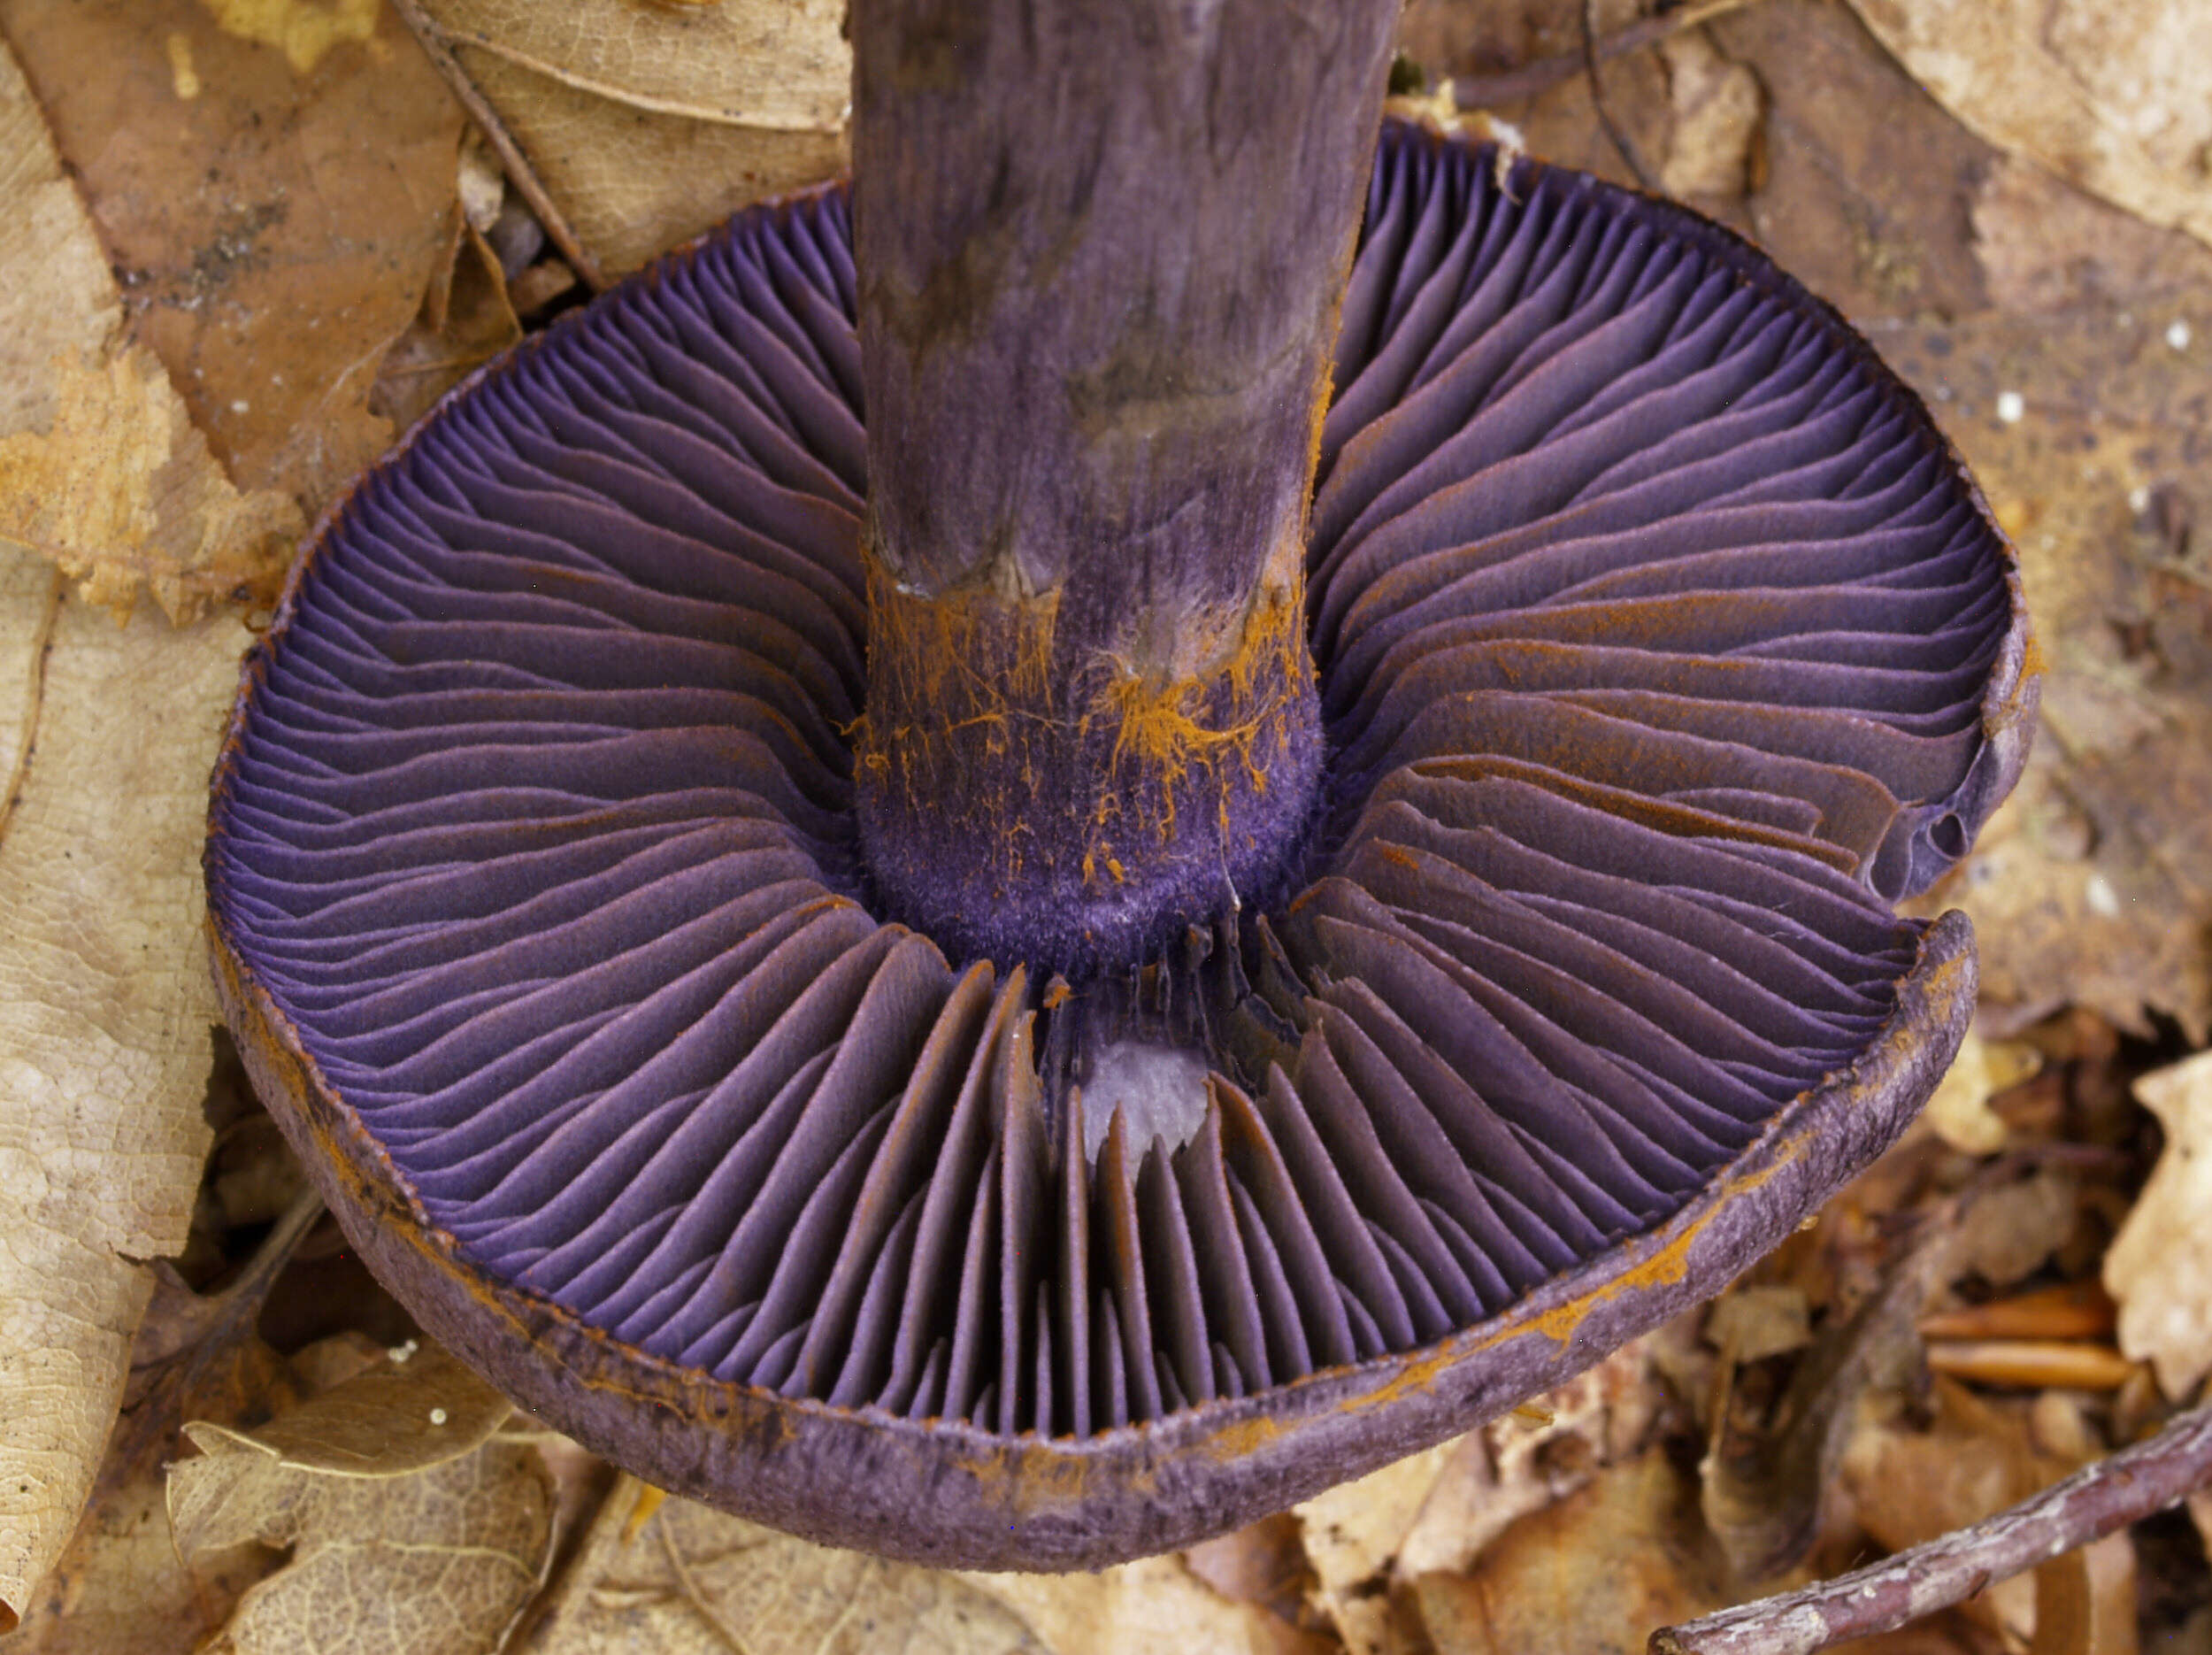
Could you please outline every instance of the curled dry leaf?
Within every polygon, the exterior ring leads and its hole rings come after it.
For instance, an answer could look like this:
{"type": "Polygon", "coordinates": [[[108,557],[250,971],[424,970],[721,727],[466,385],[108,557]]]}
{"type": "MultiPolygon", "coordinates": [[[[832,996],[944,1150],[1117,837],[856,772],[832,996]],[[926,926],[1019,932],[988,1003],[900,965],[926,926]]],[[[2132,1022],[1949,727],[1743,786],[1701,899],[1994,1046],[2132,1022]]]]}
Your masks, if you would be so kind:
{"type": "Polygon", "coordinates": [[[449,39],[462,69],[495,109],[595,265],[612,276],[711,227],[746,203],[827,177],[844,166],[851,62],[841,32],[843,0],[729,0],[713,6],[638,5],[632,0],[582,0],[552,8],[522,0],[422,0],[420,9],[449,39]]]}
{"type": "MultiPolygon", "coordinates": [[[[219,465],[242,489],[296,504],[308,518],[391,441],[391,427],[365,406],[384,351],[410,325],[454,222],[462,115],[441,81],[388,6],[314,0],[0,0],[0,14],[117,273],[129,334],[158,357],[219,465]]],[[[273,546],[270,573],[280,576],[297,526],[273,546]]]]}
{"type": "Polygon", "coordinates": [[[186,1237],[209,1134],[199,1109],[211,1059],[209,1028],[215,1016],[200,930],[206,780],[247,636],[234,619],[173,630],[143,609],[128,627],[65,593],[50,568],[21,552],[0,547],[0,771],[10,803],[0,813],[0,1624],[13,1615],[63,1547],[86,1497],[121,1398],[129,1351],[154,1281],[139,1261],[178,1251],[186,1237]]]}
{"type": "Polygon", "coordinates": [[[2199,0],[1853,0],[1855,10],[1927,90],[1976,134],[2001,148],[2023,153],[2075,183],[2155,224],[2177,227],[2212,243],[2212,173],[2205,164],[2212,133],[2212,42],[2199,0]]]}
{"type": "Polygon", "coordinates": [[[2212,1051],[2201,1053],[2143,1077],[2135,1086],[2136,1097],[2160,1120],[2167,1141],[2154,1170],[2104,1260],[2103,1284],[2119,1306],[2118,1343],[2126,1357],[2151,1361],[2162,1389],[2171,1400],[2182,1401],[2212,1369],[2212,1051]]]}
{"type": "Polygon", "coordinates": [[[1631,1457],[1644,1445],[1653,1425],[1660,1391],[1653,1370],[1654,1336],[1623,1346],[1571,1382],[1460,1439],[1394,1556],[1393,1572],[1403,1581],[1433,1570],[1463,1571],[1483,1549],[1517,1520],[1586,1484],[1603,1466],[1631,1457]]]}
{"type": "Polygon", "coordinates": [[[203,1454],[171,1467],[167,1505],[178,1552],[196,1569],[250,1543],[291,1550],[290,1560],[243,1593],[212,1651],[275,1655],[307,1648],[350,1655],[477,1655],[492,1649],[541,1580],[551,1542],[552,1480],[532,1446],[492,1436],[510,1408],[442,1351],[428,1346],[406,1359],[373,1366],[250,1433],[203,1421],[186,1426],[185,1436],[203,1454]]]}
{"type": "Polygon", "coordinates": [[[0,240],[0,543],[42,556],[76,583],[80,597],[126,614],[142,581],[174,619],[188,619],[238,590],[266,584],[282,566],[303,519],[290,497],[269,491],[240,492],[217,462],[154,354],[124,337],[122,304],[100,242],[68,179],[16,59],[0,44],[0,220],[11,227],[0,240]]]}

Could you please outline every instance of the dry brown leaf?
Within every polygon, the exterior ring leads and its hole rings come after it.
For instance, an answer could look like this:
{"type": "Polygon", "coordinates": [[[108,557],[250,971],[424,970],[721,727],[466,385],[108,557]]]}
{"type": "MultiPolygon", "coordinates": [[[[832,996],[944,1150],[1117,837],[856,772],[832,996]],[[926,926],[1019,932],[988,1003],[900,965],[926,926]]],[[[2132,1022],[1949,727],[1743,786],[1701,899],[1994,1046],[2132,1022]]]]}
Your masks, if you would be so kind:
{"type": "Polygon", "coordinates": [[[1525,1655],[1533,1651],[1575,1651],[1579,1655],[1640,1655],[1653,1629],[1709,1612],[1729,1602],[1719,1559],[1698,1521],[1695,1483],[1675,1466],[1662,1449],[1652,1449],[1639,1459],[1604,1469],[1588,1486],[1514,1524],[1480,1555],[1466,1574],[1427,1572],[1412,1582],[1421,1623],[1437,1655],[1525,1655]]]}
{"type": "Polygon", "coordinates": [[[0,0],[0,23],[14,44],[119,278],[131,338],[157,355],[219,463],[242,489],[276,491],[311,516],[391,440],[391,427],[365,408],[383,352],[409,326],[453,224],[462,122],[458,106],[390,8],[365,0],[0,0]]]}
{"type": "Polygon", "coordinates": [[[309,1648],[323,1655],[488,1655],[541,1580],[551,1540],[552,1484],[541,1460],[527,1444],[494,1440],[425,1471],[380,1476],[332,1474],[291,1466],[250,1436],[188,1426],[187,1436],[207,1452],[171,1467],[168,1503],[177,1548],[193,1567],[250,1543],[288,1549],[289,1560],[245,1591],[207,1655],[292,1655],[309,1648]]]}
{"type": "Polygon", "coordinates": [[[2145,1076],[2135,1084],[2135,1097],[2160,1120],[2167,1140],[2152,1175],[2106,1256],[2103,1284],[2119,1306],[2118,1343],[2125,1356],[2152,1362],[2162,1389],[2170,1400],[2183,1401],[2212,1368],[2212,1051],[2202,1053],[2145,1076]]]}
{"type": "Polygon", "coordinates": [[[666,1498],[625,1476],[602,1507],[551,1615],[536,1627],[523,1646],[533,1655],[599,1655],[609,1650],[650,1651],[662,1655],[1045,1655],[1046,1649],[1017,1616],[958,1576],[806,1543],[685,1500],[666,1498]]]}
{"type": "Polygon", "coordinates": [[[1287,1646],[1299,1637],[1311,1636],[1331,1652],[1339,1650],[1338,1642],[1313,1630],[1320,1622],[1310,1597],[1318,1582],[1304,1550],[1302,1526],[1294,1513],[1286,1510],[1185,1550],[1181,1557],[1191,1573],[1224,1597],[1263,1608],[1281,1623],[1277,1641],[1287,1646]]]}
{"type": "Polygon", "coordinates": [[[132,1339],[154,1285],[139,1261],[177,1251],[187,1234],[209,1133],[201,1113],[216,1014],[204,954],[199,862],[209,772],[248,635],[228,617],[173,631],[144,605],[129,627],[60,592],[50,571],[23,553],[0,549],[0,740],[14,783],[0,828],[0,963],[11,992],[0,997],[0,1620],[12,1614],[61,1550],[86,1497],[120,1400],[132,1339]]]}
{"type": "Polygon", "coordinates": [[[2212,243],[2212,37],[2200,0],[1852,0],[1858,13],[1928,91],[1976,134],[2003,149],[2018,152],[2154,224],[2179,227],[2212,243]]]}
{"type": "Polygon", "coordinates": [[[553,8],[518,0],[425,0],[423,8],[450,39],[463,68],[499,113],[586,250],[605,273],[621,273],[710,227],[748,202],[829,177],[844,166],[851,58],[841,34],[843,0],[730,0],[715,6],[640,5],[630,0],[583,0],[553,8]]]}
{"type": "Polygon", "coordinates": [[[2007,1124],[1990,1106],[1992,1097],[2036,1074],[2041,1065],[2040,1054],[2033,1047],[2020,1042],[1985,1041],[1970,1029],[1950,1066],[1931,1097],[1923,1114],[1930,1128],[1949,1147],[1971,1155],[1991,1155],[2004,1148],[2008,1135],[2007,1124]]]}
{"type": "Polygon", "coordinates": [[[11,229],[0,241],[0,543],[37,552],[77,582],[81,597],[126,614],[142,581],[174,618],[188,619],[240,589],[266,585],[282,567],[303,520],[292,499],[269,491],[240,492],[216,461],[157,358],[121,334],[122,305],[103,248],[69,181],[15,58],[0,45],[0,218],[11,229]]]}

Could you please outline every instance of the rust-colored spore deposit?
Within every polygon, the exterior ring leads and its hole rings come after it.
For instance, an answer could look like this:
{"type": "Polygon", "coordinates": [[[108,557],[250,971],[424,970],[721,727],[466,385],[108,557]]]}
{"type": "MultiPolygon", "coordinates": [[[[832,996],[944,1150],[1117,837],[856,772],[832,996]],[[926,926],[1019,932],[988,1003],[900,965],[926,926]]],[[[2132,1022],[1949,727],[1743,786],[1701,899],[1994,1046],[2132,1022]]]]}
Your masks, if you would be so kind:
{"type": "Polygon", "coordinates": [[[1974,997],[1968,927],[1892,913],[1953,862],[2017,775],[2033,721],[2032,651],[2010,552],[1927,415],[1837,317],[1723,229],[1586,178],[1393,127],[1376,167],[1321,434],[1300,606],[1257,604],[1204,674],[1098,674],[1094,694],[1037,705],[1062,619],[1016,595],[872,592],[862,543],[866,467],[847,198],[829,189],[751,212],[538,337],[447,401],[319,530],[246,676],[215,790],[206,866],[219,984],[250,1070],[364,1255],[428,1328],[547,1420],[651,1482],[826,1542],[971,1567],[1087,1567],[1211,1535],[1508,1409],[1730,1278],[1895,1136],[1947,1063],[1974,997]],[[1011,891],[1038,874],[1138,916],[1113,940],[995,925],[928,851],[925,819],[971,837],[1011,891]],[[1033,719],[1155,785],[1149,804],[1050,772],[1033,719]]]}

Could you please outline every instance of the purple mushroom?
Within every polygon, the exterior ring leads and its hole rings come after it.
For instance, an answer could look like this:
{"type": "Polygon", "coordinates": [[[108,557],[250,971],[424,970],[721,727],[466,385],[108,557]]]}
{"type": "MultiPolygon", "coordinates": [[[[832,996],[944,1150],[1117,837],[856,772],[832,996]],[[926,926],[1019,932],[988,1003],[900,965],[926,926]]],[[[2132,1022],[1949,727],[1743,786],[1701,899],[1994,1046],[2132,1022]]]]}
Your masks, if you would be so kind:
{"type": "MultiPolygon", "coordinates": [[[[1313,40],[1237,0],[1225,55],[1355,81],[1356,96],[1256,112],[1202,76],[1192,120],[1280,126],[1272,148],[1222,146],[1187,179],[1115,169],[1125,105],[1086,101],[1100,20],[986,66],[1003,80],[1058,52],[1075,89],[1037,121],[1094,125],[1055,161],[960,102],[968,50],[857,7],[857,183],[756,208],[530,341],[448,399],[319,527],[245,677],[215,784],[206,866],[218,980],[250,1071],[364,1257],[428,1328],[543,1419],[655,1483],[826,1542],[964,1566],[1084,1567],[1190,1543],[1493,1416],[1720,1286],[1893,1138],[1950,1060],[1974,996],[1970,928],[1892,913],[1959,858],[2020,769],[2035,689],[2015,563],[1978,493],[1924,410],[1836,314],[1724,229],[1590,178],[1392,123],[1366,171],[1390,14],[1371,4],[1313,40]],[[1241,243],[1054,239],[1055,205],[1110,224],[1233,189],[1257,203],[1241,243]],[[1209,273],[1256,256],[1283,269],[1279,303],[1209,273]],[[999,167],[949,183],[941,149],[995,143],[999,167]]],[[[1167,50],[1134,101],[1156,114],[1192,87],[1167,50]]]]}

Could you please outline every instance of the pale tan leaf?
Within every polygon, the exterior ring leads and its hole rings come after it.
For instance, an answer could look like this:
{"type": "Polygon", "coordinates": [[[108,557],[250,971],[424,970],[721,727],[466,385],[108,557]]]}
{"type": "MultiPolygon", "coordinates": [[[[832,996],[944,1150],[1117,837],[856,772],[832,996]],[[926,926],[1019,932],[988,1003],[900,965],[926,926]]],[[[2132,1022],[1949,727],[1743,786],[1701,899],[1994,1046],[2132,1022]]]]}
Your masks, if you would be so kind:
{"type": "Polygon", "coordinates": [[[1056,1575],[966,1574],[956,1576],[1020,1618],[1040,1647],[1054,1655],[1150,1655],[1171,1649],[1181,1655],[1253,1655],[1270,1647],[1275,1618],[1248,1603],[1231,1601],[1194,1575],[1177,1556],[1146,1559],[1090,1574],[1056,1575]]]}
{"type": "Polygon", "coordinates": [[[2183,1401],[2212,1368],[2212,1052],[2202,1052],[2144,1077],[2135,1084],[2135,1096],[2161,1122],[2167,1140],[2155,1168],[2105,1259],[2102,1281],[2119,1309],[2118,1342],[2125,1356],[2151,1361],[2162,1390],[2171,1400],[2183,1401]]]}
{"type": "Polygon", "coordinates": [[[1673,123],[1660,179],[1662,188],[1675,196],[1733,196],[1747,188],[1763,103],[1757,78],[1748,67],[1724,58],[1703,32],[1692,29],[1666,40],[1658,50],[1666,70],[1673,123]]]}
{"type": "Polygon", "coordinates": [[[199,863],[209,772],[248,635],[228,617],[173,631],[144,608],[128,627],[75,599],[57,599],[50,573],[19,552],[0,550],[0,697],[13,720],[0,734],[0,751],[16,755],[14,806],[0,823],[0,936],[10,992],[0,997],[0,1323],[9,1333],[0,1348],[0,1605],[17,1605],[60,1551],[86,1496],[120,1397],[131,1341],[153,1286],[142,1261],[182,1247],[209,1135],[199,1108],[211,1062],[209,1028],[216,1015],[204,959],[199,863]]]}
{"type": "Polygon", "coordinates": [[[14,58],[0,46],[0,219],[12,227],[0,247],[0,542],[44,556],[77,583],[80,596],[126,613],[142,582],[175,619],[188,619],[241,589],[265,586],[282,567],[303,520],[296,503],[282,493],[239,491],[213,457],[156,357],[120,337],[121,308],[103,247],[68,182],[14,58]]]}
{"type": "Polygon", "coordinates": [[[1962,1040],[1960,1050],[1927,1105],[1924,1114],[1931,1128],[1949,1147],[1974,1155],[1990,1155],[2005,1147],[2008,1129],[2004,1121],[1990,1106],[1990,1100],[1999,1093],[2032,1075],[2040,1066],[2039,1055],[2025,1043],[1985,1041],[1970,1030],[1962,1040]]]}
{"type": "Polygon", "coordinates": [[[2200,0],[1852,0],[1862,18],[1924,87],[1977,135],[2003,149],[2017,151],[2153,223],[2177,227],[2212,243],[2212,36],[2200,0]]]}
{"type": "Polygon", "coordinates": [[[650,1651],[660,1655],[1047,1655],[1019,1619],[956,1575],[817,1546],[687,1501],[666,1498],[625,1477],[602,1508],[550,1614],[527,1639],[529,1655],[599,1655],[610,1650],[650,1651]]]}
{"type": "Polygon", "coordinates": [[[270,490],[242,495],[223,473],[174,392],[158,359],[133,345],[97,366],[65,356],[50,364],[47,376],[56,404],[48,427],[0,435],[0,538],[46,558],[75,582],[80,597],[126,614],[141,582],[173,617],[186,619],[219,600],[264,589],[284,565],[303,523],[293,500],[270,490]]]}
{"type": "Polygon", "coordinates": [[[823,180],[845,166],[851,56],[841,35],[841,0],[731,0],[715,6],[674,7],[604,0],[548,8],[517,0],[425,0],[424,10],[451,38],[460,65],[497,112],[583,246],[603,272],[618,274],[707,230],[748,202],[823,180]]]}
{"type": "Polygon", "coordinates": [[[465,1455],[411,1474],[376,1477],[334,1475],[288,1466],[250,1438],[228,1433],[211,1440],[194,1433],[211,1451],[171,1468],[168,1505],[179,1549],[193,1566],[248,1541],[290,1550],[290,1560],[243,1594],[211,1655],[488,1655],[542,1577],[551,1538],[552,1482],[535,1451],[524,1443],[489,1440],[465,1455]]]}

